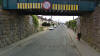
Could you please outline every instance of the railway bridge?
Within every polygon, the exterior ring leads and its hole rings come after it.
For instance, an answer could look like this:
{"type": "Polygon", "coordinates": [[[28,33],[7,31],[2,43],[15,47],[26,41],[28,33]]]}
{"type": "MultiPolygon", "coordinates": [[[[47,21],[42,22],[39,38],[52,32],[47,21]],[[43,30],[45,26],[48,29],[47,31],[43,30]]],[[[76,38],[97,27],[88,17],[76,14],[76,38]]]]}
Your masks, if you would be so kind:
{"type": "Polygon", "coordinates": [[[0,42],[0,47],[3,47],[15,42],[24,38],[27,36],[29,36],[32,32],[33,28],[32,27],[31,29],[32,25],[31,26],[29,22],[30,20],[30,16],[28,15],[34,15],[32,14],[39,15],[63,15],[76,16],[80,16],[79,20],[80,24],[78,27],[78,31],[81,31],[82,33],[82,38],[91,43],[95,46],[100,48],[100,9],[99,4],[100,4],[98,0],[2,0],[2,10],[0,10],[0,39],[1,37],[0,42]]]}
{"type": "Polygon", "coordinates": [[[40,15],[38,14],[49,15],[80,15],[85,14],[85,13],[94,11],[95,8],[97,4],[96,5],[96,1],[92,0],[91,1],[87,0],[3,0],[3,9],[6,10],[12,10],[16,11],[21,14],[35,14],[40,15]]]}

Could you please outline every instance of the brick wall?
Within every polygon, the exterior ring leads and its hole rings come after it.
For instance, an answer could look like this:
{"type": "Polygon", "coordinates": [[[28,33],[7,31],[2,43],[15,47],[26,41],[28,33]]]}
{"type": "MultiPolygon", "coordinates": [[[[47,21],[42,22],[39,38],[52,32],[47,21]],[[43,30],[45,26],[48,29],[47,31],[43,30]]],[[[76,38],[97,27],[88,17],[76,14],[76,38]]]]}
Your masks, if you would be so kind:
{"type": "Polygon", "coordinates": [[[85,16],[80,16],[80,26],[77,27],[80,27],[80,30],[82,34],[82,38],[91,44],[91,46],[92,46],[100,50],[100,7],[97,7],[93,13],[84,15],[85,16]]]}
{"type": "Polygon", "coordinates": [[[34,29],[31,23],[29,22],[31,21],[29,15],[20,15],[14,14],[16,15],[10,15],[8,12],[4,13],[0,11],[0,47],[4,47],[9,45],[24,38],[32,34],[33,33],[33,29],[34,29]],[[7,13],[9,14],[6,14],[7,13]]]}

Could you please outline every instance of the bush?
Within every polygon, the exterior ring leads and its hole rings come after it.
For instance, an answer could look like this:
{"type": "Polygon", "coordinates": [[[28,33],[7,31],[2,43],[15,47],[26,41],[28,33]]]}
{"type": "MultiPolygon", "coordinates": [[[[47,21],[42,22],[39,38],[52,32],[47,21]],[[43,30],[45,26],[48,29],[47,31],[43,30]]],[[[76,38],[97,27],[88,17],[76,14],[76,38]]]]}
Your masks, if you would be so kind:
{"type": "Polygon", "coordinates": [[[43,27],[40,27],[40,31],[43,31],[44,30],[43,27]]]}
{"type": "Polygon", "coordinates": [[[38,18],[36,15],[32,15],[33,19],[34,27],[37,28],[38,28],[39,25],[38,18]]]}

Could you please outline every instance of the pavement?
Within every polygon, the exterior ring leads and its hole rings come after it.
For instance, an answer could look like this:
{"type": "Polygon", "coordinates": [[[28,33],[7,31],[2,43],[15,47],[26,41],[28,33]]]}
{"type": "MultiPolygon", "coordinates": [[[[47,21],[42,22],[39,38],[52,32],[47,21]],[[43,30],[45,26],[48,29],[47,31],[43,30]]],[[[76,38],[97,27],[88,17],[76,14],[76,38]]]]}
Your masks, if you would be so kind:
{"type": "MultiPolygon", "coordinates": [[[[91,54],[91,53],[93,54],[98,52],[94,51],[94,53],[91,52],[92,47],[91,49],[90,46],[88,50],[87,46],[88,48],[88,45],[86,45],[87,43],[80,42],[73,38],[76,36],[74,35],[73,31],[72,31],[69,29],[64,25],[62,25],[58,26],[56,29],[52,30],[49,30],[37,33],[37,34],[32,35],[27,38],[13,44],[5,48],[1,48],[0,51],[0,56],[88,56],[88,54],[91,54]],[[87,52],[84,52],[85,49],[85,51],[87,50],[87,52]],[[75,40],[76,42],[73,41],[75,40]],[[84,46],[86,47],[83,47],[84,46]]],[[[95,55],[94,56],[97,56],[97,54],[95,55]]],[[[90,55],[92,56],[93,56],[93,55],[90,55]]]]}
{"type": "Polygon", "coordinates": [[[77,39],[77,37],[75,32],[74,32],[70,29],[66,27],[64,28],[67,28],[67,31],[70,36],[70,37],[72,41],[75,45],[78,51],[80,56],[100,56],[100,53],[98,52],[88,44],[88,43],[81,39],[79,42],[77,39]]]}

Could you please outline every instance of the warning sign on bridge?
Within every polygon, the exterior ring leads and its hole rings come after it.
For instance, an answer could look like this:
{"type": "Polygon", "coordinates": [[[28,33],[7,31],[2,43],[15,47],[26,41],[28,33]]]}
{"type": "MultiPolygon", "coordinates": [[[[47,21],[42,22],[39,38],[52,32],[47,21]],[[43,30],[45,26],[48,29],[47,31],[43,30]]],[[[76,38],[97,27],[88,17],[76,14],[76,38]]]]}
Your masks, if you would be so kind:
{"type": "Polygon", "coordinates": [[[43,9],[48,10],[51,8],[51,3],[49,1],[45,1],[44,3],[43,1],[42,7],[43,9]]]}

